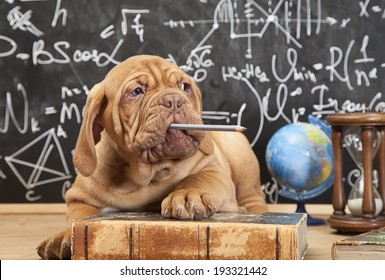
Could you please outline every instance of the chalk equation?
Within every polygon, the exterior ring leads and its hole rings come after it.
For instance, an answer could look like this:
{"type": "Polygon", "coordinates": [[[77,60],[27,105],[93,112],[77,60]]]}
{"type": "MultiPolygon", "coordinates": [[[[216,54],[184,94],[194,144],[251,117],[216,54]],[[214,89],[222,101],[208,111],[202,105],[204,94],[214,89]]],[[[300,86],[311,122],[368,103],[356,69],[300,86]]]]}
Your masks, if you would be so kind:
{"type": "MultiPolygon", "coordinates": [[[[210,123],[243,125],[247,127],[246,134],[260,161],[263,187],[269,201],[275,204],[279,199],[277,181],[268,173],[264,158],[266,145],[273,133],[285,124],[306,121],[309,114],[323,119],[328,114],[339,112],[385,112],[384,83],[385,53],[383,49],[385,41],[381,36],[385,30],[385,2],[378,0],[262,0],[220,0],[216,1],[186,0],[126,0],[122,1],[80,0],[2,0],[0,4],[0,138],[0,187],[7,190],[0,198],[0,202],[60,202],[76,175],[71,158],[82,119],[85,101],[91,87],[102,79],[111,68],[130,56],[143,53],[160,55],[178,66],[193,77],[201,88],[204,104],[203,119],[210,123]]],[[[359,176],[353,166],[348,166],[345,176],[348,187],[354,184],[354,179],[359,176]]]]}

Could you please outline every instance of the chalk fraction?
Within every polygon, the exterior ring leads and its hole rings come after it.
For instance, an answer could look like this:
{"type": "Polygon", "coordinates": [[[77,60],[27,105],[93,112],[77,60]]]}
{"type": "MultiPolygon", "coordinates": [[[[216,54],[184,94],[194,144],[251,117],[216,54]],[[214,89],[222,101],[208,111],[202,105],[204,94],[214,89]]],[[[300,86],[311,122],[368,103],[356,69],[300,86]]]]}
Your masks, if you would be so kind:
{"type": "Polygon", "coordinates": [[[268,260],[277,259],[303,259],[307,249],[306,222],[306,215],[295,213],[254,213],[236,214],[230,213],[216,214],[210,218],[199,220],[193,220],[183,221],[163,218],[157,213],[139,213],[115,212],[76,221],[73,225],[72,259],[81,259],[198,259],[264,259],[268,260]]]}

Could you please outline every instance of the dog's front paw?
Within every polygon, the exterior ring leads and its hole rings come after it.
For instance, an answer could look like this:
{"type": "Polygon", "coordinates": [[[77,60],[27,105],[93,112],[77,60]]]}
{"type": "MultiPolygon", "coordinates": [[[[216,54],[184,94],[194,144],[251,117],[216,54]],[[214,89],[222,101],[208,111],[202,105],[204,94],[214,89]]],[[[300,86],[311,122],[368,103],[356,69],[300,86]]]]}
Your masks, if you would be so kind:
{"type": "Polygon", "coordinates": [[[212,216],[216,211],[217,213],[218,206],[213,196],[207,193],[195,190],[185,190],[181,189],[173,192],[167,197],[163,201],[161,205],[162,212],[162,216],[167,218],[186,219],[200,219],[204,217],[212,216]]]}
{"type": "Polygon", "coordinates": [[[37,252],[40,257],[44,259],[71,259],[71,230],[70,228],[56,234],[42,242],[41,242],[37,248],[37,252]]]}

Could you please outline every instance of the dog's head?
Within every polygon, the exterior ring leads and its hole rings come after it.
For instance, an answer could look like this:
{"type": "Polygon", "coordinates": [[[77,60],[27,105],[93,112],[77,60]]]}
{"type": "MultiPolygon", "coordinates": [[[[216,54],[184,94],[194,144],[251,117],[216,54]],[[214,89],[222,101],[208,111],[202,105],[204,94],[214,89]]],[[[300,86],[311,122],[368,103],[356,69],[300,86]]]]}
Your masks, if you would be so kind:
{"type": "Polygon", "coordinates": [[[170,129],[170,123],[183,123],[198,124],[202,123],[201,116],[202,107],[201,94],[194,80],[175,65],[157,56],[146,56],[142,55],[132,57],[114,67],[107,75],[105,79],[91,89],[86,103],[84,116],[75,150],[74,159],[75,165],[83,175],[88,176],[92,174],[95,169],[97,161],[95,146],[100,140],[102,131],[108,135],[114,146],[123,157],[134,154],[144,162],[153,163],[169,159],[181,159],[189,157],[195,153],[199,147],[206,153],[210,153],[210,145],[201,143],[205,135],[202,131],[185,131],[170,129]]]}

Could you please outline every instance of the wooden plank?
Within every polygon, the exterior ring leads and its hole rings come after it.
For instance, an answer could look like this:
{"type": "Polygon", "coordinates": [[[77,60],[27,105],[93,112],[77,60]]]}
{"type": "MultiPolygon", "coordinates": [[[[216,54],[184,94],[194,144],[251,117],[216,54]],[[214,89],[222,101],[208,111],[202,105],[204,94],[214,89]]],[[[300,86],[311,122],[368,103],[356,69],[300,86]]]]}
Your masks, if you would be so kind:
{"type": "Polygon", "coordinates": [[[65,214],[66,210],[66,205],[63,203],[43,203],[39,204],[0,204],[0,215],[3,214],[65,214]]]}

